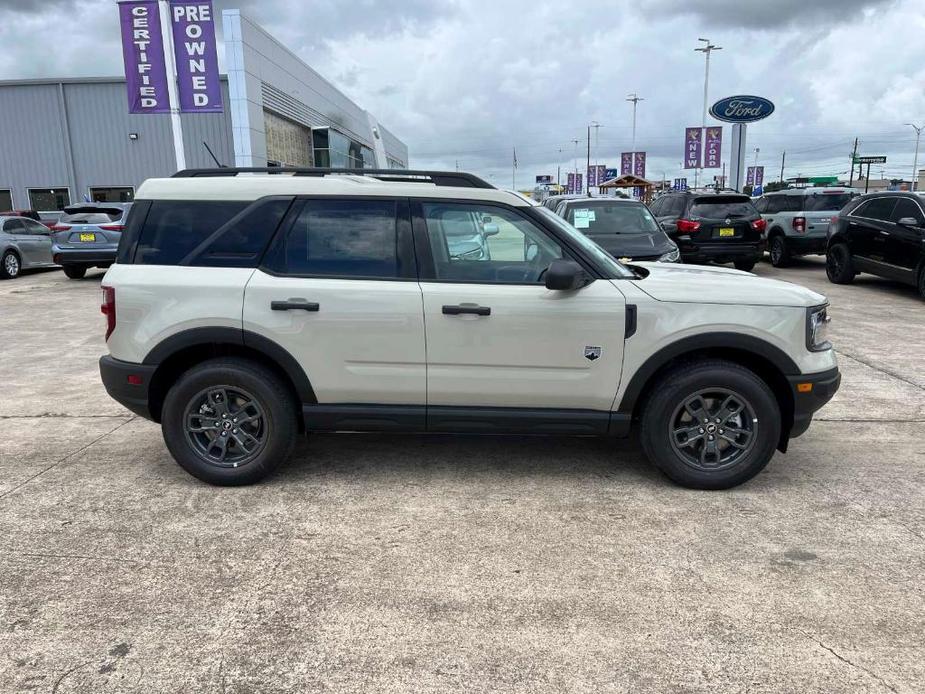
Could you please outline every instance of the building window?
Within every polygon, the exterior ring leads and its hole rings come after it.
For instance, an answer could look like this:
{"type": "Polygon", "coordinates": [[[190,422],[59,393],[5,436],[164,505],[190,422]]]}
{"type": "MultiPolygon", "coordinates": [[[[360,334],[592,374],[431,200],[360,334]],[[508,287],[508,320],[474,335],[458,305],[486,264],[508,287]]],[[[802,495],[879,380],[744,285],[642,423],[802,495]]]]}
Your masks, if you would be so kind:
{"type": "Polygon", "coordinates": [[[90,197],[93,202],[132,202],[134,198],[134,188],[130,186],[125,186],[121,187],[90,187],[90,197]]]}
{"type": "Polygon", "coordinates": [[[0,192],[0,211],[11,211],[13,208],[12,195],[10,189],[2,189],[0,192]]]}
{"type": "Polygon", "coordinates": [[[39,211],[51,211],[62,210],[70,204],[69,189],[62,187],[61,188],[45,189],[29,189],[28,192],[30,204],[30,208],[39,211]]]}

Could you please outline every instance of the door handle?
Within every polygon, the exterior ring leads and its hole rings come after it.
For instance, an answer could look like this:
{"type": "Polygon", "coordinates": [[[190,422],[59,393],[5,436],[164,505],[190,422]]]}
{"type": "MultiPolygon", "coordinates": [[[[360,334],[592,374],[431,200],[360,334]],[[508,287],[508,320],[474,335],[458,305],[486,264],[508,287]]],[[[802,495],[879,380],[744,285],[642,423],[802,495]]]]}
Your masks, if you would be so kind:
{"type": "Polygon", "coordinates": [[[884,236],[890,236],[890,232],[883,230],[879,230],[879,233],[884,236]]]}
{"type": "Polygon", "coordinates": [[[448,315],[455,315],[468,314],[482,316],[487,316],[491,314],[491,308],[474,305],[444,305],[442,308],[442,313],[448,315]]]}
{"type": "Polygon", "coordinates": [[[271,301],[270,307],[272,311],[302,310],[311,312],[315,312],[319,311],[319,304],[316,302],[309,302],[303,299],[290,298],[286,300],[271,301]]]}

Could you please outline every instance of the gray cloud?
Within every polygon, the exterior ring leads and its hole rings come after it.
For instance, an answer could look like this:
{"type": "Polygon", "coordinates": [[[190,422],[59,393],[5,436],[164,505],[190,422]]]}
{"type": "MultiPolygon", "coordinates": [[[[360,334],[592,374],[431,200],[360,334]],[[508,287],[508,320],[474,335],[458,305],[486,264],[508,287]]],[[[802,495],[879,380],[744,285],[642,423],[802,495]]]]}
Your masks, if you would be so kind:
{"type": "Polygon", "coordinates": [[[772,30],[784,27],[802,25],[808,30],[816,30],[829,26],[858,20],[863,10],[878,6],[883,7],[894,4],[894,0],[677,0],[676,12],[695,15],[708,27],[737,27],[756,30],[772,30]]]}

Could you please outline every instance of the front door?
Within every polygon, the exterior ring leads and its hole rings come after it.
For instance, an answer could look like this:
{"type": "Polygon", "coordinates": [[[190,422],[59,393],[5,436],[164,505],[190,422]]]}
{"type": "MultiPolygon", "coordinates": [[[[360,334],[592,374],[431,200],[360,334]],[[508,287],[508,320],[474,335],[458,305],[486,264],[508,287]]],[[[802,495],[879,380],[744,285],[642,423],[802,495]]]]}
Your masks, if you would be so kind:
{"type": "Polygon", "coordinates": [[[886,240],[894,226],[890,220],[896,201],[895,196],[873,198],[864,203],[848,216],[849,234],[849,245],[854,255],[860,260],[859,269],[866,271],[879,273],[886,254],[886,240]]]}
{"type": "MultiPolygon", "coordinates": [[[[407,201],[383,199],[328,199],[297,200],[260,268],[255,271],[244,292],[243,330],[266,337],[286,349],[306,372],[319,405],[414,405],[421,421],[405,424],[404,428],[423,427],[426,386],[422,297],[416,271],[407,201]]],[[[374,428],[367,421],[356,428],[374,428]]],[[[332,428],[352,428],[342,423],[332,428]]]]}
{"type": "Polygon", "coordinates": [[[904,281],[913,282],[917,280],[915,273],[925,252],[925,216],[922,209],[914,200],[907,198],[899,198],[892,214],[893,227],[889,236],[886,240],[886,262],[895,267],[904,281]],[[909,222],[914,220],[914,224],[899,224],[900,219],[909,222]]]}
{"type": "Polygon", "coordinates": [[[426,329],[428,410],[429,424],[433,429],[441,408],[500,408],[586,410],[608,413],[620,383],[625,325],[625,298],[612,282],[601,278],[576,291],[553,291],[546,289],[543,275],[552,260],[569,256],[552,235],[514,208],[484,203],[424,201],[415,204],[415,238],[418,251],[427,251],[420,264],[426,329]],[[460,219],[472,219],[471,236],[484,236],[488,252],[478,255],[453,253],[453,235],[460,235],[460,219]]]}

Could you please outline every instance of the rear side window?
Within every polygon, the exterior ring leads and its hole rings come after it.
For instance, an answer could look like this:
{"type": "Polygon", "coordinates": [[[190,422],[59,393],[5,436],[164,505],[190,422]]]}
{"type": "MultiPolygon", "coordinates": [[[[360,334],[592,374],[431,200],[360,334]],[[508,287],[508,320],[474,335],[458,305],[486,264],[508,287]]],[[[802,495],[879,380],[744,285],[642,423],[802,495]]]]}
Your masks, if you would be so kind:
{"type": "Polygon", "coordinates": [[[715,199],[697,199],[692,206],[690,214],[692,219],[702,218],[715,219],[730,217],[741,217],[754,216],[758,214],[753,204],[749,199],[722,197],[715,199]]]}
{"type": "Polygon", "coordinates": [[[251,203],[243,201],[155,201],[151,205],[140,234],[134,260],[135,264],[164,265],[177,265],[222,226],[251,203]]]}
{"type": "Polygon", "coordinates": [[[391,200],[307,200],[282,242],[276,245],[267,263],[269,269],[282,274],[318,277],[349,277],[383,279],[392,279],[404,276],[408,271],[400,261],[397,224],[397,204],[391,200]]]}

